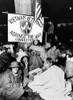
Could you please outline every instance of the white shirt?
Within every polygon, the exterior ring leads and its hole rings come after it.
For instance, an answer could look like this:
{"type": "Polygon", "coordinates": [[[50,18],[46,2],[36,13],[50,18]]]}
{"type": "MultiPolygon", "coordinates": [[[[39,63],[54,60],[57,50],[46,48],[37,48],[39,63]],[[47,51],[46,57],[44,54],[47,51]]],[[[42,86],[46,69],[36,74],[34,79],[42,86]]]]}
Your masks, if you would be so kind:
{"type": "MultiPolygon", "coordinates": [[[[71,100],[71,98],[66,95],[66,93],[65,89],[66,91],[65,84],[66,86],[64,78],[64,73],[61,68],[60,68],[57,66],[54,65],[52,66],[45,71],[39,75],[37,75],[34,77],[34,81],[30,82],[28,85],[33,91],[34,92],[40,93],[39,94],[41,97],[42,98],[46,100],[71,100]]],[[[67,91],[68,93],[68,90],[67,91]]]]}

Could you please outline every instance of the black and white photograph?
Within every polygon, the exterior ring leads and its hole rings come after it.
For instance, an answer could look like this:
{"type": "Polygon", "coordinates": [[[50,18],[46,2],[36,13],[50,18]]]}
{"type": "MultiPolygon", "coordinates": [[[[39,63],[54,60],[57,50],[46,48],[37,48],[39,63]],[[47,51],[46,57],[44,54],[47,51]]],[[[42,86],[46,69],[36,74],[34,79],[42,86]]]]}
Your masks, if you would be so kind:
{"type": "Polygon", "coordinates": [[[73,0],[0,0],[0,100],[73,100],[73,0]]]}

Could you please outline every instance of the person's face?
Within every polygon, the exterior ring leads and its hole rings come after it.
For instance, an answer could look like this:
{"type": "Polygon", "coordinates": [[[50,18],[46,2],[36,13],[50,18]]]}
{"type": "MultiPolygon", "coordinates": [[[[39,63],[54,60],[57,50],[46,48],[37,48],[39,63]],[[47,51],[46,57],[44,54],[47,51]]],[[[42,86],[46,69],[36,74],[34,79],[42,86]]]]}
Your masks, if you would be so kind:
{"type": "Polygon", "coordinates": [[[28,60],[26,56],[25,58],[24,56],[23,61],[25,64],[28,64],[28,60]]]}
{"type": "Polygon", "coordinates": [[[27,49],[28,47],[27,43],[26,45],[25,43],[24,48],[27,49]]]}
{"type": "Polygon", "coordinates": [[[12,73],[15,74],[18,72],[18,67],[14,67],[13,69],[12,67],[12,73]]]}
{"type": "Polygon", "coordinates": [[[11,49],[9,47],[7,51],[10,53],[11,53],[11,49]]]}
{"type": "Polygon", "coordinates": [[[35,40],[34,43],[34,45],[37,45],[38,44],[38,40],[35,40]]]}
{"type": "Polygon", "coordinates": [[[49,62],[45,62],[44,65],[44,66],[47,70],[50,66],[50,63],[49,62]]]}

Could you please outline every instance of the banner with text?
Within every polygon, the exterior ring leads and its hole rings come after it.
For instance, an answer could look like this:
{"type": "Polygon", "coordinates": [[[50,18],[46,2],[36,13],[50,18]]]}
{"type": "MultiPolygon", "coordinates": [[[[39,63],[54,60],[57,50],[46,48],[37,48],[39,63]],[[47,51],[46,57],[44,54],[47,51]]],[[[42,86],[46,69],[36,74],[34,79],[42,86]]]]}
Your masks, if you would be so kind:
{"type": "MultiPolygon", "coordinates": [[[[38,25],[35,21],[34,16],[21,15],[17,14],[8,14],[8,42],[31,42],[36,39],[38,39],[41,43],[42,41],[43,30],[44,24],[41,26],[38,25]]],[[[43,21],[44,23],[44,18],[43,21]]]]}

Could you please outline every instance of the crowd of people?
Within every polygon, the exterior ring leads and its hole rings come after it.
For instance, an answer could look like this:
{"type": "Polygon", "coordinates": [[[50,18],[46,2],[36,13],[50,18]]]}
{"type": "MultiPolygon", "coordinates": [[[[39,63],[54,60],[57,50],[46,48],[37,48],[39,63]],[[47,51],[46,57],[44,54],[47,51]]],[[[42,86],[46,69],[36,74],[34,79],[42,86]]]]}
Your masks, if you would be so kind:
{"type": "Polygon", "coordinates": [[[69,50],[61,50],[55,45],[51,45],[51,43],[49,42],[47,42],[43,45],[39,44],[38,40],[37,40],[33,42],[35,43],[29,45],[29,46],[26,44],[24,44],[24,48],[22,45],[22,48],[16,48],[16,52],[14,49],[14,45],[12,44],[7,44],[0,47],[0,100],[73,100],[73,62],[73,55],[71,51],[69,50]]]}

